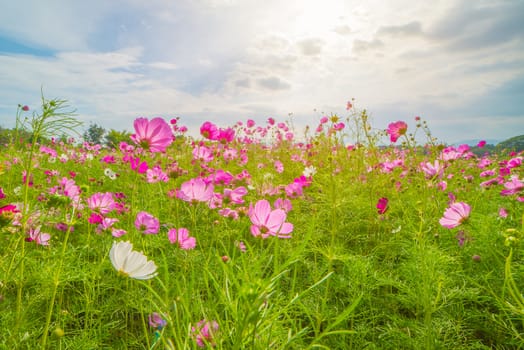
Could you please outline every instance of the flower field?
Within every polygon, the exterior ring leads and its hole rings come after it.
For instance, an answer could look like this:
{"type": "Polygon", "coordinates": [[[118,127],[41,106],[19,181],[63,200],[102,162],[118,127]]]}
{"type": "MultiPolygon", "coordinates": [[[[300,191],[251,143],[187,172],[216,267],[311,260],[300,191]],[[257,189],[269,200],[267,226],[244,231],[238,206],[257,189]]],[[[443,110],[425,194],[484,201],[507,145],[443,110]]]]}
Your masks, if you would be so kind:
{"type": "Polygon", "coordinates": [[[131,136],[111,148],[58,136],[80,126],[64,109],[63,100],[42,100],[41,112],[20,106],[9,143],[0,145],[0,349],[506,349],[524,349],[524,203],[524,154],[510,151],[476,156],[468,145],[444,146],[433,138],[426,123],[419,118],[391,122],[386,130],[374,129],[366,112],[348,103],[346,116],[325,116],[303,133],[293,129],[292,122],[244,120],[230,126],[202,123],[197,138],[188,136],[182,119],[136,118],[131,136]]]}

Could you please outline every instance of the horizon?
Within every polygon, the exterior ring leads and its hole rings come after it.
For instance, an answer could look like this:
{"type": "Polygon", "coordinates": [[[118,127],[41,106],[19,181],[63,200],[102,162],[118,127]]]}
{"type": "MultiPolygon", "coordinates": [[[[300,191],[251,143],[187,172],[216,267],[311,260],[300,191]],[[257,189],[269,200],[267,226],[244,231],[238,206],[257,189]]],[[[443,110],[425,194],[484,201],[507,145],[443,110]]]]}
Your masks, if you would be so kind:
{"type": "Polygon", "coordinates": [[[137,1],[75,3],[59,0],[49,3],[23,0],[5,4],[0,19],[0,126],[13,128],[18,103],[38,111],[41,87],[47,99],[59,98],[67,100],[87,129],[92,122],[108,129],[131,131],[134,118],[162,116],[167,120],[176,117],[192,131],[208,120],[222,127],[251,119],[262,125],[270,116],[279,121],[291,119],[298,130],[308,125],[314,128],[323,115],[337,114],[342,118],[347,117],[346,102],[353,100],[357,109],[366,109],[375,128],[384,130],[391,121],[404,120],[414,130],[414,116],[421,116],[437,140],[450,144],[475,139],[504,140],[524,134],[524,39],[524,1],[489,1],[445,0],[430,4],[406,0],[357,2],[340,0],[279,2],[271,0],[263,4],[252,0],[210,0],[142,3],[137,1]]]}

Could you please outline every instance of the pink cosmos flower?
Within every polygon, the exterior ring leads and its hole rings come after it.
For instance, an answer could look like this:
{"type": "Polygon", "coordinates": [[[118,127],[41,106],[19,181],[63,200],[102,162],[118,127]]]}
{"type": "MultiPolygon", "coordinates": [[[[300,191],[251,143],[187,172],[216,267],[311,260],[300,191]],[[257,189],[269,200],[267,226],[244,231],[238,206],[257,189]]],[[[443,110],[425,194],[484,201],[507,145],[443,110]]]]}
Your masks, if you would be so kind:
{"type": "Polygon", "coordinates": [[[177,198],[181,199],[185,201],[194,203],[197,202],[206,202],[210,200],[213,196],[214,186],[210,183],[206,183],[203,179],[199,178],[195,178],[190,180],[183,183],[179,191],[177,191],[177,198]]]}
{"type": "Polygon", "coordinates": [[[142,211],[137,214],[136,219],[134,224],[138,231],[142,232],[144,234],[157,234],[159,230],[160,225],[159,220],[152,215],[144,211],[142,211]]]}
{"type": "Polygon", "coordinates": [[[478,142],[477,146],[478,148],[482,148],[486,145],[486,141],[484,140],[482,140],[478,142]]]}
{"type": "Polygon", "coordinates": [[[290,184],[286,186],[285,185],[285,189],[286,195],[290,198],[294,198],[299,197],[303,195],[303,183],[299,182],[294,182],[290,184]]]}
{"type": "Polygon", "coordinates": [[[240,186],[234,189],[224,189],[224,192],[223,201],[227,203],[242,204],[244,203],[243,195],[244,197],[248,192],[246,188],[242,186],[240,186]]]}
{"type": "Polygon", "coordinates": [[[42,233],[41,230],[41,226],[38,226],[34,228],[29,229],[28,236],[26,239],[27,242],[32,242],[33,240],[36,244],[40,245],[47,246],[49,245],[49,241],[51,237],[48,233],[42,233]]]}
{"type": "Polygon", "coordinates": [[[205,121],[200,128],[200,134],[204,137],[210,140],[217,140],[219,135],[219,131],[216,125],[208,121],[205,121]]]}
{"type": "Polygon", "coordinates": [[[135,134],[131,135],[131,139],[139,146],[154,153],[157,152],[164,152],[167,147],[172,143],[174,138],[169,124],[161,118],[154,118],[150,121],[146,118],[136,118],[134,124],[135,134]]]}
{"type": "Polygon", "coordinates": [[[457,227],[465,221],[469,216],[471,211],[471,207],[467,204],[463,202],[454,202],[445,210],[444,215],[438,222],[444,227],[450,229],[457,227]]]}
{"type": "Polygon", "coordinates": [[[252,225],[250,229],[253,236],[258,237],[267,238],[270,236],[277,236],[280,238],[291,238],[290,234],[293,229],[293,224],[286,222],[287,215],[285,211],[281,209],[276,209],[272,210],[270,204],[267,200],[259,200],[254,207],[251,204],[248,211],[248,215],[253,225],[252,225]]]}
{"type": "Polygon", "coordinates": [[[185,228],[181,228],[177,229],[170,229],[168,232],[168,238],[172,244],[178,244],[181,249],[187,250],[194,249],[196,245],[196,237],[189,237],[189,231],[185,228]]]}
{"type": "Polygon", "coordinates": [[[112,193],[108,192],[104,193],[96,193],[90,196],[87,200],[88,208],[102,215],[106,215],[115,209],[115,202],[113,198],[112,193]]]}
{"type": "Polygon", "coordinates": [[[163,172],[161,167],[160,166],[156,166],[152,168],[151,168],[146,171],[147,182],[150,183],[164,182],[168,182],[169,179],[166,173],[163,172]]]}
{"type": "Polygon", "coordinates": [[[284,171],[284,167],[282,162],[278,160],[275,160],[274,163],[274,167],[276,172],[278,173],[282,173],[284,171]]]}
{"type": "Polygon", "coordinates": [[[130,165],[132,170],[134,170],[141,174],[146,172],[147,171],[149,167],[147,162],[146,161],[140,162],[140,158],[136,157],[135,158],[131,157],[130,156],[129,161],[130,165]]]}
{"type": "Polygon", "coordinates": [[[520,166],[522,163],[522,157],[517,157],[510,159],[508,162],[508,168],[512,169],[513,168],[520,166]]]}
{"type": "Polygon", "coordinates": [[[292,210],[292,204],[290,200],[289,199],[285,199],[279,198],[275,200],[274,205],[275,209],[281,209],[285,211],[286,213],[292,210]]]}
{"type": "Polygon", "coordinates": [[[383,197],[379,199],[376,205],[377,210],[380,215],[384,214],[387,211],[388,207],[388,199],[384,197],[383,197]]]}
{"type": "Polygon", "coordinates": [[[406,133],[408,127],[406,123],[402,121],[398,121],[396,122],[390,123],[388,126],[387,133],[390,137],[390,141],[394,143],[398,140],[398,138],[406,133]]]}
{"type": "Polygon", "coordinates": [[[194,148],[192,152],[193,158],[195,160],[199,160],[206,163],[211,162],[214,158],[213,152],[208,147],[201,145],[203,146],[198,146],[194,148]]]}
{"type": "Polygon", "coordinates": [[[443,175],[444,170],[444,166],[440,164],[438,160],[435,160],[433,163],[429,162],[424,162],[420,163],[420,166],[423,171],[424,172],[427,179],[431,179],[435,177],[441,178],[443,175]]]}
{"type": "Polygon", "coordinates": [[[213,320],[213,321],[202,320],[197,323],[196,327],[192,327],[191,330],[192,333],[198,346],[202,348],[209,345],[213,348],[216,344],[214,338],[218,332],[219,326],[217,322],[213,320]]]}
{"type": "Polygon", "coordinates": [[[504,185],[505,189],[501,191],[500,195],[504,196],[507,196],[519,193],[521,191],[524,189],[524,183],[520,180],[519,180],[518,176],[515,175],[511,176],[510,181],[504,183],[504,185]]]}
{"type": "Polygon", "coordinates": [[[230,172],[225,171],[221,169],[217,169],[213,174],[209,175],[206,179],[207,182],[212,182],[212,183],[217,185],[219,184],[226,185],[230,184],[234,177],[230,172]]]}
{"type": "Polygon", "coordinates": [[[165,319],[163,319],[161,315],[156,312],[154,312],[148,316],[148,322],[150,327],[160,330],[164,327],[166,326],[167,322],[165,319]]]}
{"type": "Polygon", "coordinates": [[[230,128],[223,129],[221,128],[217,137],[217,139],[220,143],[224,144],[232,142],[234,139],[235,133],[234,129],[230,128]]]}
{"type": "Polygon", "coordinates": [[[97,227],[97,228],[96,232],[100,234],[105,231],[112,230],[115,223],[119,222],[119,220],[115,218],[103,218],[97,227]]]}

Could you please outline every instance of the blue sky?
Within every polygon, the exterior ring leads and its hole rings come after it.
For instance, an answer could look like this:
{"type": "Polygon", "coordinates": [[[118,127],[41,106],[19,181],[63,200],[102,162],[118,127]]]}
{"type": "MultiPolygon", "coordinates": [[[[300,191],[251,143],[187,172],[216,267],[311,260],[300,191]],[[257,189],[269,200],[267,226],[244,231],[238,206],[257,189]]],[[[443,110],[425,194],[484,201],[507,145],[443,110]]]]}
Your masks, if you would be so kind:
{"type": "Polygon", "coordinates": [[[0,15],[0,126],[13,127],[17,104],[25,104],[37,109],[42,87],[46,97],[67,99],[85,125],[96,122],[108,129],[131,130],[135,117],[176,116],[195,134],[203,121],[210,120],[223,127],[252,118],[260,122],[270,117],[285,121],[291,112],[297,130],[306,125],[315,126],[322,113],[346,116],[345,103],[355,97],[357,107],[367,109],[376,128],[385,128],[390,121],[405,120],[413,127],[413,117],[419,115],[428,122],[434,136],[448,143],[471,139],[504,139],[524,132],[524,0],[498,0],[480,1],[455,0],[416,1],[412,0],[325,0],[321,1],[239,0],[141,0],[43,1],[17,0],[3,3],[0,15]]]}

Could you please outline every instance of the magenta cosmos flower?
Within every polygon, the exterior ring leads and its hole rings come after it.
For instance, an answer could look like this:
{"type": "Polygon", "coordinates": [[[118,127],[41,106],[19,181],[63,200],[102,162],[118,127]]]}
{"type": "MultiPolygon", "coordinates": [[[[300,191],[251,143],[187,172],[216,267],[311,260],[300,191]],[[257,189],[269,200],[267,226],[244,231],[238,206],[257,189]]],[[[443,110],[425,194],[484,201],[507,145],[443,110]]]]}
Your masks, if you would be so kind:
{"type": "Polygon", "coordinates": [[[471,207],[467,204],[463,202],[454,202],[445,210],[444,215],[438,222],[444,227],[450,229],[457,227],[469,217],[471,211],[471,207]]]}
{"type": "Polygon", "coordinates": [[[137,214],[135,222],[135,226],[138,230],[144,234],[157,234],[159,230],[160,225],[159,220],[152,215],[146,212],[142,211],[137,214]]]}
{"type": "Polygon", "coordinates": [[[199,178],[195,178],[185,182],[182,184],[180,189],[177,193],[177,198],[181,199],[188,202],[206,202],[210,200],[213,196],[214,186],[210,183],[206,183],[203,179],[199,178]]]}
{"type": "Polygon", "coordinates": [[[388,126],[387,133],[390,137],[390,141],[392,142],[396,142],[400,136],[405,134],[407,130],[408,127],[406,123],[402,121],[399,121],[391,123],[388,126]]]}
{"type": "Polygon", "coordinates": [[[379,199],[376,205],[377,210],[378,214],[382,215],[383,214],[387,211],[388,205],[388,199],[384,197],[383,197],[379,199]]]}
{"type": "Polygon", "coordinates": [[[248,216],[253,224],[250,229],[253,236],[258,237],[266,238],[270,236],[277,236],[280,238],[289,238],[294,226],[290,223],[286,222],[287,213],[282,209],[276,209],[272,210],[268,200],[259,200],[254,207],[250,205],[248,212],[248,216]]]}
{"type": "Polygon", "coordinates": [[[152,152],[164,152],[167,147],[173,142],[173,135],[170,126],[161,118],[155,118],[150,121],[146,118],[136,118],[134,124],[135,134],[131,135],[131,138],[135,143],[143,148],[152,152]]]}

